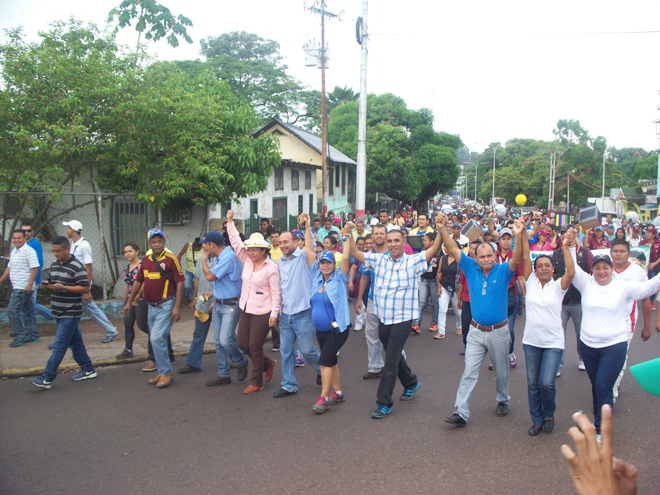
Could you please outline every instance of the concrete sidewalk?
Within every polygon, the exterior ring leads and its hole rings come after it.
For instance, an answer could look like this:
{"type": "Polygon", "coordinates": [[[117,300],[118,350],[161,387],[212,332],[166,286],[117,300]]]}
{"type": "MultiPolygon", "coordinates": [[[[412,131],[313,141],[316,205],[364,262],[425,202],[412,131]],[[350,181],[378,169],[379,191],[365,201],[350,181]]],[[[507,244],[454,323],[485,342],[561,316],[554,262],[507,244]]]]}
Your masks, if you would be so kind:
{"type": "MultiPolygon", "coordinates": [[[[47,346],[53,343],[57,325],[51,324],[39,324],[40,342],[23,344],[12,349],[9,344],[13,340],[9,335],[10,329],[7,325],[0,329],[0,376],[12,378],[41,375],[52,352],[47,346]]],[[[133,347],[135,358],[118,360],[115,356],[124,350],[124,327],[122,319],[110,319],[117,328],[120,335],[108,344],[100,343],[106,334],[94,320],[81,320],[80,326],[87,351],[95,367],[107,366],[148,360],[147,336],[135,326],[135,339],[133,347]]],[[[171,333],[172,344],[177,360],[175,368],[184,366],[192,338],[194,327],[194,312],[186,307],[182,307],[182,316],[180,321],[174,324],[171,333]]],[[[68,350],[58,371],[63,371],[79,368],[68,350]]],[[[208,333],[204,353],[215,353],[212,326],[208,333]]]]}

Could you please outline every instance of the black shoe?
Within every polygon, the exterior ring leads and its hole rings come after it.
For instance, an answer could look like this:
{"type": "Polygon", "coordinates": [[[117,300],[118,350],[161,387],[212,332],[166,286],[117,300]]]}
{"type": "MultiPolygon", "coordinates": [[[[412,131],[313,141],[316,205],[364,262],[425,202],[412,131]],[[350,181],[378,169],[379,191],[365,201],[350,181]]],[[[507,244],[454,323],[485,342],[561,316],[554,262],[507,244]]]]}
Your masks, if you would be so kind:
{"type": "Polygon", "coordinates": [[[318,374],[316,380],[316,384],[320,386],[322,385],[322,378],[320,374],[318,374]]]}
{"type": "Polygon", "coordinates": [[[118,359],[122,359],[133,358],[134,356],[134,354],[132,350],[124,349],[120,354],[116,355],[117,360],[118,359]]]}
{"type": "Polygon", "coordinates": [[[459,427],[464,427],[468,424],[467,423],[458,413],[454,413],[453,415],[444,419],[445,421],[446,422],[459,427]]]}
{"type": "Polygon", "coordinates": [[[546,433],[550,433],[553,431],[555,424],[554,418],[549,418],[551,419],[545,419],[544,421],[543,428],[546,433]]]}
{"type": "Polygon", "coordinates": [[[248,372],[247,369],[247,360],[243,366],[238,366],[237,369],[238,370],[237,375],[237,380],[240,382],[244,381],[247,377],[248,372]]]}
{"type": "Polygon", "coordinates": [[[535,436],[539,434],[542,428],[542,426],[538,425],[534,425],[528,430],[528,434],[531,436],[535,436]]]}
{"type": "Polygon", "coordinates": [[[27,341],[27,337],[17,337],[10,343],[10,347],[15,347],[19,346],[27,341]]]}
{"type": "Polygon", "coordinates": [[[497,416],[505,416],[508,412],[508,404],[503,402],[499,402],[496,411],[497,416]]]}
{"type": "Polygon", "coordinates": [[[211,387],[212,386],[217,386],[231,383],[231,381],[230,377],[225,377],[217,376],[217,375],[212,379],[207,380],[206,385],[207,386],[211,387]]]}
{"type": "Polygon", "coordinates": [[[187,365],[177,370],[178,373],[183,374],[201,372],[201,369],[187,365]]]}
{"type": "Polygon", "coordinates": [[[362,376],[362,379],[368,380],[372,379],[381,378],[382,374],[382,369],[381,371],[375,372],[368,372],[362,376]]]}
{"type": "Polygon", "coordinates": [[[298,392],[296,391],[291,392],[281,388],[280,389],[273,393],[273,397],[278,398],[286,397],[287,396],[294,395],[298,392]]]}

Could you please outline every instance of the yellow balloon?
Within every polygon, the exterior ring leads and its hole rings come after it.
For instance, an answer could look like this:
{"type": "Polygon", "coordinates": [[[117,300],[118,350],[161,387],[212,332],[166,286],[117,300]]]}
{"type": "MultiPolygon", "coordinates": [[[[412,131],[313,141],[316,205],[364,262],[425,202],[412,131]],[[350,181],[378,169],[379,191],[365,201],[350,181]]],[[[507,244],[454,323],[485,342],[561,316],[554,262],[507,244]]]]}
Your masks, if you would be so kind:
{"type": "Polygon", "coordinates": [[[515,200],[517,205],[520,206],[524,206],[526,203],[527,199],[525,195],[524,194],[520,194],[516,196],[515,200]]]}

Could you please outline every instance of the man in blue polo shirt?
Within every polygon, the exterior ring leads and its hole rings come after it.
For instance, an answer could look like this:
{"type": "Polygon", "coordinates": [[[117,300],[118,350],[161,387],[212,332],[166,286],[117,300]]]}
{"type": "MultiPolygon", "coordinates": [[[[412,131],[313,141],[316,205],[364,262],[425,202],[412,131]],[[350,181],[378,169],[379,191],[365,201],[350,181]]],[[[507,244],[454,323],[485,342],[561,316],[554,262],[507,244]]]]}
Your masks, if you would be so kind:
{"type": "MultiPolygon", "coordinates": [[[[511,338],[509,333],[507,315],[507,292],[509,283],[521,260],[521,243],[517,241],[512,257],[507,263],[495,264],[496,253],[490,244],[484,243],[478,246],[475,255],[476,260],[468,257],[462,252],[445,229],[440,229],[447,253],[460,260],[459,265],[465,276],[470,290],[472,320],[466,343],[465,366],[457,394],[454,414],[444,420],[456,426],[466,426],[469,415],[469,403],[471,394],[477,382],[480,368],[486,353],[490,354],[496,377],[497,403],[496,415],[502,416],[508,413],[509,368],[508,358],[511,338]]],[[[525,230],[522,221],[518,220],[513,227],[514,234],[519,238],[525,230]]]]}
{"type": "Polygon", "coordinates": [[[210,231],[201,242],[204,247],[201,259],[203,272],[206,279],[213,283],[213,291],[214,303],[212,317],[213,332],[218,364],[217,376],[207,381],[207,386],[217,386],[231,383],[228,356],[238,366],[236,379],[240,382],[247,378],[247,360],[237,344],[236,329],[240,313],[238,304],[242,287],[242,268],[236,255],[230,247],[226,247],[222,234],[215,231],[210,231]],[[210,267],[208,261],[209,257],[217,257],[214,267],[210,267]]]}

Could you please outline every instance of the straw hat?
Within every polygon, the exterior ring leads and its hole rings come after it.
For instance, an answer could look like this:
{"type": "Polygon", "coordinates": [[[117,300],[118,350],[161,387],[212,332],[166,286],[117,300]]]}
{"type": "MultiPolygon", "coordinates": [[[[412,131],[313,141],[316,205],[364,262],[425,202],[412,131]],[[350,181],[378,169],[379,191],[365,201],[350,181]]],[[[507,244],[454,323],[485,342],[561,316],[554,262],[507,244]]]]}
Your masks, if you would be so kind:
{"type": "Polygon", "coordinates": [[[250,237],[244,244],[246,248],[254,247],[259,248],[264,248],[270,250],[271,246],[264,238],[261,233],[255,232],[250,237]]]}

